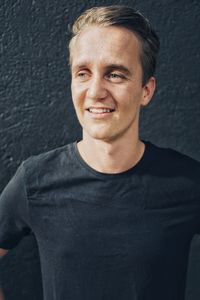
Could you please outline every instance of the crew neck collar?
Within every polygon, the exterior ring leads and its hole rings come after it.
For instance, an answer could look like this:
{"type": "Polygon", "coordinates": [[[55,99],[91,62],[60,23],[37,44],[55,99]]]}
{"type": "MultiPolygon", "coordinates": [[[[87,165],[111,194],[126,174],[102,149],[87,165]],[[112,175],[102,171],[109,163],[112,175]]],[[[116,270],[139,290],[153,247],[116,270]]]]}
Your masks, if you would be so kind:
{"type": "Polygon", "coordinates": [[[115,178],[125,177],[130,175],[134,173],[141,173],[144,168],[149,160],[148,157],[149,157],[150,149],[150,142],[142,140],[142,141],[145,145],[144,153],[143,154],[139,161],[132,167],[124,171],[117,173],[104,173],[96,170],[90,166],[85,161],[80,154],[78,148],[77,143],[78,145],[79,140],[76,140],[72,145],[74,152],[76,158],[81,165],[83,167],[88,171],[96,176],[101,178],[103,179],[110,178],[114,179],[115,178]]]}

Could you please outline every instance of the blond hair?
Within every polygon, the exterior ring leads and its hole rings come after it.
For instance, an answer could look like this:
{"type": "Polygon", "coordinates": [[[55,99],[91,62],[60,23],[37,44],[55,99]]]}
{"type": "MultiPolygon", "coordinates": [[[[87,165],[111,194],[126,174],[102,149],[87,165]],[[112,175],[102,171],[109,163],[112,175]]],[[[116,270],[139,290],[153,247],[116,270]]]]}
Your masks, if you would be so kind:
{"type": "Polygon", "coordinates": [[[94,7],[89,9],[85,11],[77,18],[72,27],[72,37],[69,43],[69,60],[71,65],[73,49],[76,40],[80,33],[85,29],[90,26],[95,25],[102,27],[111,26],[119,26],[124,27],[135,33],[139,40],[141,45],[141,50],[140,57],[143,73],[143,85],[147,82],[150,77],[154,75],[155,70],[156,66],[157,55],[159,51],[159,45],[160,47],[159,39],[152,27],[150,23],[139,11],[134,9],[130,7],[117,5],[112,5],[110,6],[94,7]]]}

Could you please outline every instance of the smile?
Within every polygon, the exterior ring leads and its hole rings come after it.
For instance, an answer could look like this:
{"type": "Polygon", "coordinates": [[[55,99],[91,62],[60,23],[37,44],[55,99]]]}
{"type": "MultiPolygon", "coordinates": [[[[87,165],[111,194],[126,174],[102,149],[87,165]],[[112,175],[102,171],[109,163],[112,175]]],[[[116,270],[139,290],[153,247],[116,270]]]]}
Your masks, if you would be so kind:
{"type": "Polygon", "coordinates": [[[114,111],[114,109],[104,108],[90,108],[86,109],[91,113],[98,114],[106,113],[110,113],[114,111]]]}

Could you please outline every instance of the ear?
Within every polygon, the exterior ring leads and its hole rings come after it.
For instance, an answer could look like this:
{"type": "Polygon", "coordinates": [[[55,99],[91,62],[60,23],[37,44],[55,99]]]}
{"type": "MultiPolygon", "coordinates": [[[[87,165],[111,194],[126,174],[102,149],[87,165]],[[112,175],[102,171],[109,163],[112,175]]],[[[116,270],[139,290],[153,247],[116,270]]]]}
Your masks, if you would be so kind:
{"type": "Polygon", "coordinates": [[[156,81],[155,77],[150,77],[147,83],[144,85],[143,90],[143,95],[141,103],[142,106],[146,106],[149,103],[153,96],[156,86],[156,81]]]}

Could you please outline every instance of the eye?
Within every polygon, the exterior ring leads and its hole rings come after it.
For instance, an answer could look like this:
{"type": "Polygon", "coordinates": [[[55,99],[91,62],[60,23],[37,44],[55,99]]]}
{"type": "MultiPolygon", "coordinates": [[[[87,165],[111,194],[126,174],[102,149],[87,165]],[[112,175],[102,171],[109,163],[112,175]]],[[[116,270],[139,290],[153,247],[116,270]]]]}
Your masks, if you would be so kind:
{"type": "Polygon", "coordinates": [[[114,72],[110,73],[106,76],[109,80],[110,80],[114,82],[122,82],[125,78],[126,77],[122,74],[114,72]]]}
{"type": "Polygon", "coordinates": [[[110,76],[112,78],[121,78],[121,75],[120,75],[116,73],[111,73],[110,76]]]}
{"type": "Polygon", "coordinates": [[[86,76],[86,72],[80,72],[76,75],[79,77],[85,77],[86,76]]]}
{"type": "Polygon", "coordinates": [[[84,81],[88,79],[89,77],[89,73],[85,71],[79,71],[76,75],[76,76],[79,80],[84,81]]]}

